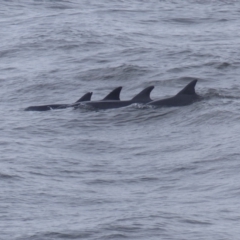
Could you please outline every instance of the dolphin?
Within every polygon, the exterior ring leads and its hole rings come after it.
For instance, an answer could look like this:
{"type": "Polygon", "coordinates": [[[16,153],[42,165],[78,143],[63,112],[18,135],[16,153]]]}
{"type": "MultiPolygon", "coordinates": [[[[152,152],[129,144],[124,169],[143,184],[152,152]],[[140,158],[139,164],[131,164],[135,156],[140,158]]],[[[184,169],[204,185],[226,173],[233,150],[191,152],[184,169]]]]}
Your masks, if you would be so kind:
{"type": "Polygon", "coordinates": [[[150,102],[145,105],[151,105],[161,107],[181,106],[185,106],[191,104],[196,101],[201,97],[195,93],[195,86],[197,82],[197,79],[196,79],[192,81],[179,92],[174,96],[169,98],[156,100],[150,102]]]}
{"type": "Polygon", "coordinates": [[[120,93],[122,89],[121,85],[120,87],[115,88],[114,90],[109,93],[106,97],[101,100],[102,101],[118,100],[120,100],[120,93]]]}
{"type": "Polygon", "coordinates": [[[92,92],[89,92],[84,95],[78,100],[75,103],[71,104],[52,104],[36,106],[31,106],[24,109],[26,111],[46,111],[54,109],[64,109],[69,107],[73,107],[81,102],[85,101],[89,101],[91,100],[92,92]]]}
{"type": "Polygon", "coordinates": [[[143,90],[138,94],[130,100],[121,101],[119,100],[103,100],[105,99],[98,101],[87,101],[78,105],[78,107],[85,106],[92,108],[99,109],[109,109],[125,107],[135,103],[138,103],[145,104],[152,101],[151,97],[150,99],[150,94],[154,87],[155,86],[149,86],[143,90]]]}
{"type": "MultiPolygon", "coordinates": [[[[82,102],[89,101],[91,100],[92,92],[89,92],[84,95],[78,100],[75,103],[71,104],[52,104],[36,106],[31,106],[25,109],[25,111],[46,111],[56,109],[63,109],[71,107],[76,107],[82,102]]],[[[117,87],[106,96],[102,101],[116,100],[120,100],[120,94],[122,87],[117,87]]]]}

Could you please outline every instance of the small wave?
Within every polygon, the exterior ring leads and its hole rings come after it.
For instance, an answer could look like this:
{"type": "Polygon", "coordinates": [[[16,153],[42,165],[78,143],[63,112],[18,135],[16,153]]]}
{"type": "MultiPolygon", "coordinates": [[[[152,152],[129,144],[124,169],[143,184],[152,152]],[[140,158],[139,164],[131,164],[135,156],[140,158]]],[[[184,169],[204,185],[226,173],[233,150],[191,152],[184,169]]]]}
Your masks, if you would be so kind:
{"type": "Polygon", "coordinates": [[[231,64],[227,62],[223,62],[223,63],[218,64],[220,63],[216,64],[216,68],[219,69],[224,69],[230,66],[231,66],[231,64]]]}
{"type": "Polygon", "coordinates": [[[8,58],[12,56],[18,52],[19,51],[21,50],[17,48],[13,48],[13,49],[4,50],[0,51],[0,58],[1,58],[7,57],[8,58]]]}
{"type": "Polygon", "coordinates": [[[213,18],[200,18],[196,17],[192,18],[185,18],[181,17],[183,18],[176,18],[166,19],[167,22],[171,22],[175,24],[175,23],[182,24],[190,25],[191,24],[197,24],[206,23],[206,22],[208,23],[214,20],[213,18]]]}
{"type": "Polygon", "coordinates": [[[46,7],[50,9],[63,10],[74,9],[76,7],[76,3],[75,5],[72,1],[62,0],[52,0],[50,1],[44,1],[45,4],[46,2],[46,7]]]}
{"type": "Polygon", "coordinates": [[[26,236],[18,238],[20,240],[35,240],[60,239],[65,239],[63,240],[72,239],[85,239],[92,236],[93,233],[94,235],[94,232],[76,232],[72,231],[74,232],[65,232],[67,233],[59,232],[52,232],[38,233],[30,236],[26,236]]]}
{"type": "Polygon", "coordinates": [[[180,67],[171,68],[167,70],[167,72],[171,72],[176,73],[184,72],[186,70],[192,69],[196,69],[206,67],[211,67],[220,70],[225,70],[227,68],[232,67],[234,66],[230,63],[226,62],[206,62],[208,63],[193,64],[184,65],[180,67]]]}
{"type": "Polygon", "coordinates": [[[42,83],[38,84],[33,84],[24,88],[22,88],[16,91],[20,93],[23,92],[25,93],[38,91],[40,90],[42,91],[49,90],[54,90],[58,88],[58,84],[56,83],[42,83]]]}
{"type": "Polygon", "coordinates": [[[88,186],[89,185],[111,185],[116,184],[116,180],[110,179],[93,179],[95,180],[87,181],[88,186]]]}
{"type": "Polygon", "coordinates": [[[159,180],[159,178],[155,177],[150,177],[144,176],[146,177],[142,177],[131,179],[126,179],[122,182],[130,184],[135,183],[148,182],[146,183],[154,182],[158,182],[159,180]]]}
{"type": "Polygon", "coordinates": [[[147,69],[140,66],[124,64],[116,67],[109,67],[98,69],[100,68],[95,68],[87,71],[81,72],[78,78],[81,78],[82,80],[86,79],[86,81],[89,81],[89,79],[94,80],[109,80],[113,79],[117,81],[121,80],[122,81],[126,81],[130,78],[134,78],[134,76],[139,76],[143,74],[147,71],[147,69]]]}
{"type": "Polygon", "coordinates": [[[20,178],[16,175],[13,175],[1,172],[0,173],[0,179],[11,179],[20,178]]]}
{"type": "Polygon", "coordinates": [[[207,91],[203,96],[203,98],[207,100],[216,98],[225,99],[240,99],[240,89],[238,89],[238,87],[233,88],[235,89],[211,89],[211,88],[207,90],[207,91]]]}
{"type": "Polygon", "coordinates": [[[195,224],[200,225],[213,225],[211,222],[207,221],[202,221],[191,219],[183,219],[185,220],[181,220],[181,222],[192,224],[197,225],[195,224]]]}

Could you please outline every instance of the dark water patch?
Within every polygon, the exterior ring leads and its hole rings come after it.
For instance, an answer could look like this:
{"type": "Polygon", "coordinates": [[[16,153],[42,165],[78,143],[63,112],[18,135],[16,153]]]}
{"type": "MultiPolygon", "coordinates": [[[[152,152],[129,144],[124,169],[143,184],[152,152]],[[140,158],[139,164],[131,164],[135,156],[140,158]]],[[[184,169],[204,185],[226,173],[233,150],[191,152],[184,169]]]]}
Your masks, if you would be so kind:
{"type": "MultiPolygon", "coordinates": [[[[230,153],[232,154],[227,153],[231,156],[227,161],[227,156],[223,154],[220,156],[215,157],[209,156],[208,156],[200,161],[199,160],[195,161],[194,160],[194,164],[200,165],[205,164],[207,163],[212,165],[213,164],[218,167],[221,166],[220,168],[225,164],[229,164],[229,162],[233,162],[230,164],[234,164],[232,163],[237,162],[238,164],[238,153],[230,153]]],[[[222,147],[223,147],[223,145],[219,145],[222,147]]],[[[217,148],[218,148],[218,146],[214,146],[217,148]]]]}
{"type": "Polygon", "coordinates": [[[143,123],[141,124],[147,123],[150,121],[163,120],[166,116],[174,114],[175,110],[166,108],[161,108],[161,109],[156,107],[137,104],[130,107],[128,113],[127,112],[125,116],[121,112],[121,117],[119,116],[120,114],[116,115],[116,122],[113,123],[117,124],[121,124],[120,125],[130,123],[138,124],[143,123]],[[130,111],[133,111],[133,113],[129,114],[130,111]]]}
{"type": "Polygon", "coordinates": [[[95,178],[97,179],[91,180],[86,181],[86,184],[89,185],[101,185],[99,186],[104,185],[105,187],[105,185],[109,186],[110,185],[114,185],[118,183],[118,181],[114,179],[115,180],[111,179],[99,179],[95,178]]]}
{"type": "Polygon", "coordinates": [[[226,110],[217,110],[217,109],[210,112],[206,112],[201,114],[201,116],[198,116],[194,121],[193,119],[192,124],[198,124],[198,126],[206,124],[211,125],[223,123],[229,122],[230,119],[235,120],[233,119],[237,120],[239,117],[239,113],[236,117],[234,113],[235,112],[233,112],[226,110]]]}
{"type": "Polygon", "coordinates": [[[147,70],[142,67],[136,65],[132,65],[125,64],[115,67],[110,67],[99,69],[93,69],[86,71],[87,72],[83,71],[77,76],[83,81],[89,81],[89,79],[92,81],[96,80],[99,81],[103,80],[101,81],[107,80],[107,81],[111,80],[118,81],[124,81],[124,82],[139,76],[145,73],[146,73],[147,70]]]}
{"type": "Polygon", "coordinates": [[[236,85],[235,87],[222,89],[223,88],[211,88],[207,89],[207,91],[203,94],[203,98],[206,100],[222,100],[222,103],[225,100],[236,100],[240,99],[240,91],[239,86],[236,85]]]}
{"type": "Polygon", "coordinates": [[[175,173],[180,172],[180,173],[187,172],[193,172],[191,171],[196,170],[197,166],[180,166],[182,167],[177,167],[171,170],[170,173],[174,173],[177,172],[175,173]]]}
{"type": "Polygon", "coordinates": [[[195,24],[208,23],[213,21],[213,18],[200,18],[194,17],[190,17],[188,18],[175,18],[167,19],[166,21],[171,23],[172,22],[174,24],[180,24],[188,26],[192,24],[194,25],[195,24]]]}
{"type": "Polygon", "coordinates": [[[221,70],[227,68],[231,66],[231,64],[227,62],[224,62],[220,63],[212,63],[210,64],[214,66],[218,69],[221,70]]]}
{"type": "Polygon", "coordinates": [[[54,4],[48,6],[48,8],[56,10],[65,10],[74,9],[74,6],[67,5],[65,4],[54,3],[54,4]]]}
{"type": "Polygon", "coordinates": [[[20,176],[16,175],[9,174],[2,172],[0,172],[0,179],[5,180],[7,180],[11,179],[9,180],[14,179],[12,180],[17,179],[15,180],[22,178],[20,176]]]}
{"type": "Polygon", "coordinates": [[[93,173],[95,174],[104,173],[108,172],[104,169],[87,169],[89,170],[84,169],[82,170],[62,170],[61,169],[60,174],[63,174],[69,178],[74,178],[79,179],[79,177],[83,174],[93,173]]]}
{"type": "Polygon", "coordinates": [[[32,175],[36,177],[51,177],[52,175],[52,173],[50,172],[47,173],[46,169],[38,167],[37,166],[37,171],[28,171],[28,174],[32,175]]]}
{"type": "Polygon", "coordinates": [[[121,183],[134,184],[148,183],[151,184],[155,182],[159,182],[160,179],[156,177],[152,177],[147,176],[143,177],[133,178],[131,179],[127,178],[120,181],[121,183]]]}
{"type": "Polygon", "coordinates": [[[26,105],[25,107],[36,105],[55,104],[70,104],[75,102],[76,101],[88,91],[86,89],[86,92],[80,93],[85,90],[83,89],[82,89],[81,85],[76,83],[76,87],[72,87],[66,86],[66,83],[56,82],[52,81],[54,80],[49,81],[44,79],[40,81],[35,81],[39,83],[33,83],[20,88],[16,89],[12,92],[13,96],[12,95],[12,100],[18,100],[19,102],[19,98],[21,98],[23,102],[24,101],[26,105]],[[74,92],[75,92],[76,90],[76,93],[74,93],[75,97],[75,99],[73,96],[69,96],[69,93],[74,92]],[[77,92],[76,88],[80,90],[77,92]]]}
{"type": "MultiPolygon", "coordinates": [[[[144,48],[134,47],[130,47],[132,48],[123,49],[121,52],[121,54],[127,57],[134,56],[139,57],[135,59],[143,58],[145,56],[147,58],[149,57],[147,56],[151,53],[152,49],[153,48],[144,48]]],[[[146,71],[148,69],[146,68],[145,68],[146,71]]],[[[140,33],[135,33],[138,34],[140,33]]],[[[132,67],[134,67],[133,65],[132,67]]],[[[144,69],[144,67],[142,68],[144,69]]]]}
{"type": "Polygon", "coordinates": [[[166,71],[173,73],[179,73],[184,72],[188,69],[197,69],[204,68],[204,67],[216,69],[220,70],[224,70],[232,66],[231,64],[226,62],[221,62],[223,63],[209,61],[209,62],[206,63],[206,62],[198,64],[185,64],[180,67],[177,67],[169,69],[166,71]]]}
{"type": "Polygon", "coordinates": [[[223,19],[218,19],[219,22],[228,22],[229,20],[230,19],[221,18],[223,19]]]}
{"type": "Polygon", "coordinates": [[[109,231],[125,232],[126,233],[135,232],[141,229],[140,228],[140,227],[132,225],[132,226],[121,225],[117,224],[110,224],[110,225],[105,227],[104,229],[108,231],[109,231]]]}
{"type": "Polygon", "coordinates": [[[203,225],[210,226],[214,224],[208,221],[201,221],[194,219],[196,220],[190,219],[183,219],[185,220],[181,220],[181,222],[193,225],[203,225]]]}
{"type": "Polygon", "coordinates": [[[0,58],[8,58],[6,59],[16,56],[16,54],[21,50],[17,48],[11,48],[13,49],[4,50],[0,51],[0,58]]]}
{"type": "Polygon", "coordinates": [[[43,6],[47,9],[59,10],[63,10],[76,9],[79,5],[79,4],[72,2],[74,1],[60,0],[53,0],[49,1],[41,0],[34,0],[32,4],[35,6],[43,6]]]}
{"type": "Polygon", "coordinates": [[[177,49],[169,49],[168,54],[167,52],[168,57],[172,57],[177,56],[179,58],[180,56],[184,56],[192,54],[192,50],[190,49],[183,49],[185,50],[177,49]]]}
{"type": "Polygon", "coordinates": [[[18,238],[17,240],[52,240],[65,239],[63,240],[72,239],[85,239],[90,237],[95,234],[93,233],[95,232],[85,232],[87,231],[79,232],[81,233],[74,231],[70,232],[67,229],[65,233],[61,232],[50,232],[40,233],[40,232],[36,234],[30,236],[26,236],[18,238]]]}
{"type": "Polygon", "coordinates": [[[113,234],[115,233],[111,234],[109,234],[101,237],[98,239],[114,239],[112,240],[119,239],[127,239],[130,237],[125,234],[117,233],[113,234]]]}

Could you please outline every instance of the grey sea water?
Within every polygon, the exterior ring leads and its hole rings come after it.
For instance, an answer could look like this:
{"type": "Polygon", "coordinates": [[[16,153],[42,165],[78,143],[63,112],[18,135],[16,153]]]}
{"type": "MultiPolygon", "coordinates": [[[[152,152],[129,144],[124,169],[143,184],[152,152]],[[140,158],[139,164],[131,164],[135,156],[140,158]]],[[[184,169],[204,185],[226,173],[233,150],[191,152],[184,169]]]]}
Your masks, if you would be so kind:
{"type": "Polygon", "coordinates": [[[0,239],[23,240],[96,239],[124,239],[219,240],[240,239],[240,137],[240,2],[231,0],[202,1],[120,0],[86,1],[22,0],[18,1],[1,1],[0,16],[0,97],[0,130],[0,239]],[[25,112],[24,107],[54,103],[73,103],[89,90],[93,92],[93,100],[103,99],[114,87],[123,86],[121,100],[130,99],[144,88],[151,85],[156,86],[151,95],[153,99],[173,96],[194,78],[199,79],[195,89],[204,99],[187,107],[163,108],[148,108],[134,105],[125,108],[101,111],[65,109],[45,112],[25,112]]]}

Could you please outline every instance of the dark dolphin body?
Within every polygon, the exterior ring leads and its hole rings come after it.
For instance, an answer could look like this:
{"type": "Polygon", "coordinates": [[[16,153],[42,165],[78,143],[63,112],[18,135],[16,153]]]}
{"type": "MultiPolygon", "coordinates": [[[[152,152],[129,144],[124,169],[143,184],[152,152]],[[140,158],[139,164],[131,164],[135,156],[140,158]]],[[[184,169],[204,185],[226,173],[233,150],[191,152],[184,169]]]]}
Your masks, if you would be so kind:
{"type": "Polygon", "coordinates": [[[147,105],[151,105],[160,107],[181,106],[185,106],[191,104],[196,101],[200,98],[199,95],[196,94],[195,90],[195,86],[197,82],[197,80],[196,79],[191,82],[178,93],[174,96],[169,98],[151,101],[152,102],[147,103],[147,105]]]}
{"type": "Polygon", "coordinates": [[[120,87],[115,88],[114,90],[109,93],[106,97],[101,100],[102,101],[118,100],[120,100],[120,93],[122,89],[121,85],[120,87]]]}
{"type": "MultiPolygon", "coordinates": [[[[148,87],[143,90],[133,98],[132,99],[127,101],[113,100],[107,100],[109,101],[104,100],[98,101],[94,101],[84,102],[83,105],[91,108],[100,109],[108,109],[125,107],[135,103],[140,103],[145,104],[152,101],[151,97],[150,99],[150,94],[154,87],[155,86],[151,86],[149,87],[148,87]]],[[[80,107],[82,104],[79,105],[79,106],[80,107]]]]}
{"type": "MultiPolygon", "coordinates": [[[[52,104],[36,106],[31,106],[25,109],[25,111],[46,111],[56,109],[63,109],[71,107],[76,107],[82,102],[89,101],[91,100],[92,92],[89,92],[84,95],[78,100],[75,103],[71,104],[52,104]]],[[[118,87],[109,93],[103,100],[103,101],[116,100],[120,100],[120,94],[122,87],[118,87]]]]}
{"type": "Polygon", "coordinates": [[[64,109],[69,107],[73,107],[81,102],[85,101],[89,101],[91,100],[92,92],[89,92],[84,95],[78,100],[74,103],[72,104],[52,104],[36,106],[31,106],[26,108],[25,111],[46,111],[56,109],[64,109]]]}

